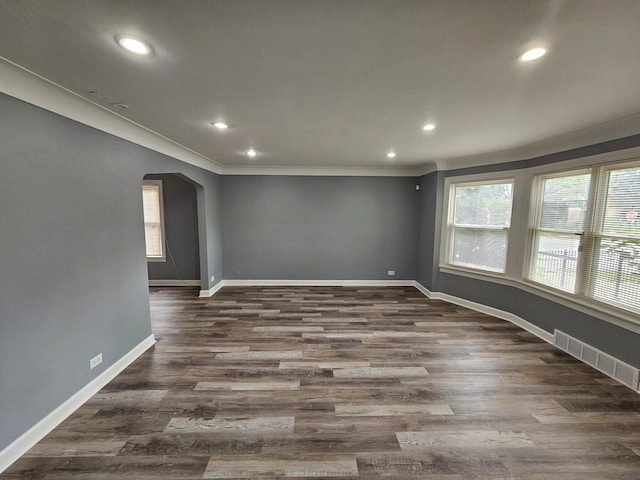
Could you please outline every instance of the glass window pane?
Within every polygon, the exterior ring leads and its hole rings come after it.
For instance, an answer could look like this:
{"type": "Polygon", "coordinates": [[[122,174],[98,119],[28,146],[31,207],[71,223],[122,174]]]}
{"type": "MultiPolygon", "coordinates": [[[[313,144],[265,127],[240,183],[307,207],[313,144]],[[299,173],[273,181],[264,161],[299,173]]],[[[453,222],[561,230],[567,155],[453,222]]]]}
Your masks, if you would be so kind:
{"type": "Polygon", "coordinates": [[[161,208],[161,185],[154,183],[142,184],[143,204],[143,215],[145,226],[145,233],[146,255],[148,257],[164,258],[163,231],[161,208]]]}
{"type": "Polygon", "coordinates": [[[575,232],[583,232],[586,213],[587,200],[589,194],[590,174],[581,174],[561,177],[548,178],[544,180],[543,193],[543,201],[539,226],[543,228],[575,232]]]}
{"type": "Polygon", "coordinates": [[[607,195],[604,214],[603,225],[603,232],[614,235],[618,234],[640,238],[640,167],[609,171],[608,176],[607,195]]]}
{"type": "Polygon", "coordinates": [[[455,202],[454,225],[473,225],[478,226],[487,225],[508,227],[510,223],[513,182],[491,184],[456,186],[455,191],[455,202]]]}
{"type": "Polygon", "coordinates": [[[144,219],[145,223],[159,223],[160,221],[159,187],[155,185],[143,185],[143,203],[144,219]]]}
{"type": "Polygon", "coordinates": [[[575,290],[578,255],[578,249],[580,241],[578,236],[558,234],[538,233],[535,244],[536,250],[530,278],[540,283],[544,284],[573,293],[575,290]]]}
{"type": "Polygon", "coordinates": [[[638,312],[640,308],[640,240],[619,240],[603,238],[598,243],[595,256],[596,260],[592,276],[594,298],[600,301],[638,312]]]}
{"type": "Polygon", "coordinates": [[[147,257],[162,257],[162,251],[161,228],[159,224],[145,224],[145,233],[146,253],[147,257]]]}
{"type": "Polygon", "coordinates": [[[451,263],[458,265],[500,272],[504,272],[506,263],[507,239],[508,230],[499,229],[484,229],[455,227],[453,231],[453,243],[451,263]]]}

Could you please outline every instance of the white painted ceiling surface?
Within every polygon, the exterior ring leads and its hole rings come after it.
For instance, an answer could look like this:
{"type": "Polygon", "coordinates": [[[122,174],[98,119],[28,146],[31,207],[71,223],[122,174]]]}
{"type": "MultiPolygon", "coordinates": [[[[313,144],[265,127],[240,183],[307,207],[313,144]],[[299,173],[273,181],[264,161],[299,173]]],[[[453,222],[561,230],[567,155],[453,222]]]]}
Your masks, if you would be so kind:
{"type": "Polygon", "coordinates": [[[184,146],[223,166],[344,167],[412,167],[436,160],[452,160],[514,149],[628,118],[636,122],[640,111],[640,0],[85,0],[0,0],[0,56],[184,146]],[[113,38],[121,33],[134,35],[151,42],[155,55],[139,58],[121,49],[113,38]],[[548,46],[548,55],[526,65],[516,58],[530,46],[548,46]],[[213,121],[225,121],[231,128],[219,132],[209,124],[213,121]],[[438,126],[433,132],[424,132],[421,127],[430,121],[438,126]],[[254,147],[260,154],[251,160],[244,152],[254,147]],[[130,106],[125,110],[110,105],[118,101],[130,106]],[[390,150],[397,154],[393,160],[385,156],[390,150]]]}

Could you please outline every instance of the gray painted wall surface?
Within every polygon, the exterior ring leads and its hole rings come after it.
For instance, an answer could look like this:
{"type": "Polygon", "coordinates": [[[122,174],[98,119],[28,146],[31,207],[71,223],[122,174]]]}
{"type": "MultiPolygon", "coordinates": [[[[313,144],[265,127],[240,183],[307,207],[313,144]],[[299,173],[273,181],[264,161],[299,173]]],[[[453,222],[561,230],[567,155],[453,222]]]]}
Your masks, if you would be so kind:
{"type": "Polygon", "coordinates": [[[441,209],[442,195],[442,172],[434,172],[419,178],[420,190],[418,232],[417,281],[430,290],[435,290],[434,279],[437,274],[438,262],[438,254],[440,247],[440,241],[439,230],[434,227],[440,224],[442,213],[441,209]]]}
{"type": "Polygon", "coordinates": [[[563,331],[634,366],[640,367],[640,335],[591,316],[517,288],[445,273],[440,273],[441,291],[462,298],[510,312],[551,333],[556,329],[563,331]]]}
{"type": "Polygon", "coordinates": [[[416,279],[418,193],[415,189],[416,179],[401,177],[311,177],[289,176],[222,176],[224,274],[227,279],[416,279]],[[396,277],[387,277],[387,270],[396,270],[396,277]]]}
{"type": "Polygon", "coordinates": [[[617,139],[550,154],[531,158],[496,164],[478,166],[445,171],[446,176],[452,176],[467,175],[514,170],[552,164],[573,159],[622,150],[640,146],[640,134],[617,139]]]}
{"type": "Polygon", "coordinates": [[[196,187],[191,183],[175,174],[167,174],[155,175],[145,175],[144,180],[161,180],[163,185],[165,232],[167,248],[167,255],[166,262],[148,262],[148,271],[149,279],[156,280],[200,280],[200,273],[197,200],[196,187]]]}
{"type": "Polygon", "coordinates": [[[203,286],[209,289],[213,287],[223,279],[223,255],[222,232],[222,212],[223,206],[222,202],[221,181],[221,176],[208,174],[206,179],[207,181],[207,188],[200,191],[199,197],[199,203],[203,204],[205,208],[204,212],[199,206],[199,225],[201,252],[201,279],[203,286]],[[206,270],[207,274],[204,273],[205,271],[202,259],[202,244],[207,246],[206,256],[207,260],[206,270]],[[204,230],[207,235],[202,235],[204,230]]]}
{"type": "Polygon", "coordinates": [[[0,280],[0,451],[151,334],[142,212],[141,181],[146,173],[182,173],[202,185],[203,213],[206,217],[206,269],[219,279],[223,275],[220,249],[218,176],[4,95],[0,95],[0,280]],[[104,363],[91,371],[88,366],[89,359],[102,351],[104,363]]]}

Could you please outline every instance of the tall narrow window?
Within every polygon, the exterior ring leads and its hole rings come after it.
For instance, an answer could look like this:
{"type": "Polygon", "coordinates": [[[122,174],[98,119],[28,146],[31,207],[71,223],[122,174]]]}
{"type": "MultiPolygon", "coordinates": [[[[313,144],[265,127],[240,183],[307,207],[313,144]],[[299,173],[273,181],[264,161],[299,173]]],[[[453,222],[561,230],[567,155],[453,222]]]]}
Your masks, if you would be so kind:
{"type": "Polygon", "coordinates": [[[458,183],[452,184],[450,192],[448,264],[495,272],[505,272],[509,229],[511,221],[511,211],[513,191],[513,180],[502,180],[490,182],[458,183]]]}
{"type": "Polygon", "coordinates": [[[581,236],[584,232],[591,175],[589,170],[560,175],[537,177],[537,199],[536,203],[537,215],[533,229],[533,255],[529,278],[540,283],[575,294],[581,236]]]}
{"type": "Polygon", "coordinates": [[[162,190],[162,182],[158,180],[144,180],[142,187],[145,234],[146,254],[148,261],[165,261],[164,222],[163,213],[162,190]]]}
{"type": "Polygon", "coordinates": [[[588,281],[588,295],[599,301],[630,310],[640,311],[640,164],[629,167],[619,166],[603,169],[600,175],[599,190],[601,194],[596,201],[596,213],[593,231],[592,246],[592,258],[589,268],[585,270],[585,276],[588,281]]]}

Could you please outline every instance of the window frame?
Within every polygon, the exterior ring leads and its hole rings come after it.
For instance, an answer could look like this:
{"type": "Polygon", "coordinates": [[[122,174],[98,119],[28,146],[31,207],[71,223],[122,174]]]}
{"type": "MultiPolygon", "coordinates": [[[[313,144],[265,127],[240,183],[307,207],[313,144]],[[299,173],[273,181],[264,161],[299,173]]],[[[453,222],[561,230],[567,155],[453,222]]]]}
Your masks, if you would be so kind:
{"type": "MultiPolygon", "coordinates": [[[[471,174],[457,174],[451,170],[443,172],[444,179],[442,192],[439,196],[438,203],[440,231],[438,235],[439,243],[437,247],[437,267],[439,274],[453,275],[512,287],[636,333],[640,333],[640,315],[636,312],[607,303],[603,303],[586,296],[580,296],[539,283],[527,279],[531,247],[530,223],[535,218],[533,210],[534,178],[538,176],[556,174],[561,175],[566,172],[592,169],[597,177],[592,176],[590,189],[602,188],[599,172],[608,169],[624,168],[640,163],[640,146],[627,149],[594,154],[555,162],[533,162],[530,166],[522,168],[471,174]],[[471,182],[502,179],[515,177],[512,209],[517,215],[512,216],[508,242],[507,269],[505,275],[483,270],[476,270],[447,264],[447,246],[449,195],[451,183],[471,182]]],[[[587,212],[587,216],[590,220],[594,212],[587,212]]],[[[442,280],[434,278],[435,286],[442,280]]]]}
{"type": "Polygon", "coordinates": [[[526,247],[523,257],[523,280],[531,283],[576,297],[584,297],[581,282],[583,277],[582,272],[584,265],[583,257],[585,256],[584,248],[586,235],[590,231],[593,214],[592,196],[597,183],[595,169],[591,166],[557,171],[551,171],[535,174],[530,178],[531,194],[529,202],[529,212],[526,247]],[[540,226],[544,197],[544,181],[550,179],[581,175],[590,174],[590,183],[587,195],[585,217],[582,232],[545,228],[540,226]],[[536,263],[537,245],[536,239],[539,232],[561,235],[575,235],[579,237],[578,254],[576,260],[576,281],[573,292],[538,281],[531,276],[536,263]]]}
{"type": "MultiPolygon", "coordinates": [[[[585,251],[585,255],[588,259],[583,267],[588,272],[598,269],[598,263],[600,259],[599,247],[603,239],[622,239],[640,241],[640,237],[617,235],[605,232],[604,227],[606,211],[608,200],[608,192],[610,173],[617,170],[640,168],[640,159],[620,161],[598,166],[594,176],[595,183],[591,205],[592,209],[591,223],[583,236],[583,243],[585,251]]],[[[609,307],[640,315],[640,307],[632,309],[621,302],[599,300],[595,295],[596,283],[596,277],[591,275],[583,275],[584,282],[582,293],[587,300],[609,307]]]]}
{"type": "Polygon", "coordinates": [[[452,177],[445,178],[445,185],[446,199],[444,207],[445,216],[445,227],[442,233],[440,255],[440,268],[470,272],[476,272],[480,274],[497,277],[505,277],[509,269],[509,258],[511,235],[513,224],[513,207],[516,195],[516,180],[515,175],[505,172],[500,172],[500,175],[492,174],[452,177]],[[476,186],[502,184],[510,182],[512,189],[509,225],[504,227],[500,226],[488,226],[483,228],[466,225],[455,225],[455,215],[457,204],[455,195],[457,187],[464,186],[476,186]],[[452,257],[453,253],[454,233],[456,228],[465,228],[481,230],[496,230],[505,231],[507,239],[504,270],[487,269],[453,262],[452,257]]]}
{"type": "Polygon", "coordinates": [[[609,173],[613,171],[640,167],[640,160],[635,159],[620,160],[574,169],[551,172],[541,172],[534,175],[531,181],[533,186],[531,199],[529,236],[525,257],[528,261],[524,268],[525,274],[523,280],[539,288],[551,291],[558,295],[569,298],[575,301],[609,311],[618,311],[633,315],[639,315],[639,311],[617,302],[608,302],[600,300],[594,295],[595,285],[595,277],[587,273],[597,269],[598,253],[598,246],[603,238],[613,238],[617,236],[603,232],[604,217],[608,196],[608,183],[609,173]],[[551,231],[553,230],[537,228],[543,201],[543,185],[545,179],[582,174],[589,173],[591,177],[589,191],[586,204],[585,220],[582,233],[578,234],[580,238],[579,251],[576,263],[576,282],[573,293],[538,281],[531,277],[536,255],[535,240],[537,231],[551,231]]]}
{"type": "MultiPolygon", "coordinates": [[[[149,256],[146,247],[146,232],[145,235],[145,253],[147,262],[166,262],[166,241],[165,218],[164,206],[163,185],[162,180],[143,180],[142,185],[141,194],[145,186],[154,186],[158,188],[158,192],[159,214],[160,220],[159,224],[160,228],[160,242],[162,253],[160,256],[149,256]]],[[[143,208],[143,224],[146,228],[147,223],[144,217],[144,194],[143,196],[142,202],[143,208]]]]}

